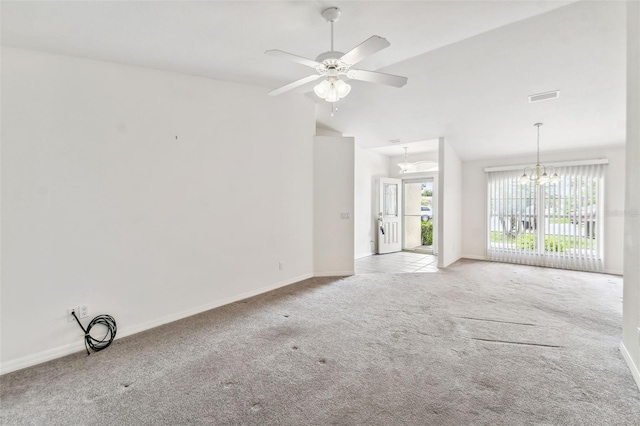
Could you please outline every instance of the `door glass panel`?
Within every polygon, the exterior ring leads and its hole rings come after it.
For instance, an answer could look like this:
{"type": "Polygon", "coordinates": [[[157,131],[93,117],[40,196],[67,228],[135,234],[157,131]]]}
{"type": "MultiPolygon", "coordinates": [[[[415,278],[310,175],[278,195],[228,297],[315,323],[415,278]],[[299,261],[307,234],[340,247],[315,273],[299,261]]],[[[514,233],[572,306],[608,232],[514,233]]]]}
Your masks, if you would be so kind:
{"type": "Polygon", "coordinates": [[[404,194],[403,198],[404,208],[404,248],[406,249],[413,250],[418,248],[422,245],[421,238],[421,194],[424,183],[420,182],[414,183],[404,183],[404,194]]]}
{"type": "Polygon", "coordinates": [[[397,184],[384,184],[384,212],[385,216],[398,216],[398,210],[397,195],[398,197],[397,188],[397,184]]]}
{"type": "Polygon", "coordinates": [[[420,182],[404,182],[404,189],[403,199],[404,209],[404,250],[414,250],[428,253],[433,251],[433,180],[425,180],[420,182]]]}

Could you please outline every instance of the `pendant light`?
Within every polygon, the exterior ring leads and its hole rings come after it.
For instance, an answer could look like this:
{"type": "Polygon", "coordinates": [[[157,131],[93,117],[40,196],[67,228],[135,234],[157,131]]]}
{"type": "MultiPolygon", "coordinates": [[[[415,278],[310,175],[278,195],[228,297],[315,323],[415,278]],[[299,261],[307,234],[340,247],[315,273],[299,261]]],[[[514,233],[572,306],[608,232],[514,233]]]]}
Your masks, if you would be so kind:
{"type": "Polygon", "coordinates": [[[530,183],[534,183],[537,185],[560,182],[560,178],[554,168],[545,166],[540,164],[540,152],[539,148],[540,128],[544,123],[535,123],[534,126],[537,127],[537,160],[535,166],[529,166],[525,167],[523,174],[519,179],[519,183],[525,185],[530,183]]]}
{"type": "Polygon", "coordinates": [[[408,147],[404,147],[405,154],[404,155],[404,162],[397,165],[401,168],[400,172],[401,174],[406,173],[410,170],[408,169],[413,165],[409,163],[408,162],[408,152],[407,154],[408,147]]]}

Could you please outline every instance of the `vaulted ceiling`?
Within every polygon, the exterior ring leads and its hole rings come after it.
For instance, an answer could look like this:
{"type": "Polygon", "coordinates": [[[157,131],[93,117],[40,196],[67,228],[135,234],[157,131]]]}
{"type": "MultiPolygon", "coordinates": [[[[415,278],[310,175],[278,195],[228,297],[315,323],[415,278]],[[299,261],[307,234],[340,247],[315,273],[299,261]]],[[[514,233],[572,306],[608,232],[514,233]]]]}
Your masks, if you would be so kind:
{"type": "Polygon", "coordinates": [[[353,137],[362,147],[381,147],[394,138],[407,142],[445,137],[465,160],[535,152],[535,122],[544,121],[541,138],[541,151],[621,144],[625,142],[625,9],[624,2],[524,1],[301,1],[235,1],[47,2],[2,2],[2,45],[168,70],[205,77],[264,86],[265,92],[310,74],[310,68],[264,55],[264,50],[279,49],[312,59],[329,48],[329,26],[319,13],[329,6],[339,6],[344,13],[335,26],[335,48],[345,52],[374,34],[387,38],[392,45],[358,64],[358,68],[408,76],[409,84],[399,89],[353,81],[351,94],[336,105],[340,108],[334,117],[329,116],[330,105],[310,93],[313,83],[283,96],[307,96],[316,101],[318,123],[353,137]],[[560,99],[529,104],[526,96],[551,90],[561,90],[560,99]]]}

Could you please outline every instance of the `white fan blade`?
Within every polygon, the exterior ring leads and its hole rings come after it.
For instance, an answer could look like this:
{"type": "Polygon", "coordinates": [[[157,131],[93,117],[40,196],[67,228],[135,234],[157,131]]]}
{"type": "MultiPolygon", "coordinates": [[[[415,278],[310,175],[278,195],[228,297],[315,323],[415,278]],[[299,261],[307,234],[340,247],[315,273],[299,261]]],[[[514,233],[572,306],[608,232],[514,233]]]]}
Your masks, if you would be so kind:
{"type": "Polygon", "coordinates": [[[405,85],[408,81],[407,77],[398,76],[394,75],[376,72],[363,70],[352,69],[347,73],[347,77],[351,79],[369,82],[374,83],[383,84],[396,87],[401,87],[405,85]]]}
{"type": "Polygon", "coordinates": [[[391,45],[385,38],[374,35],[350,51],[343,55],[340,59],[343,62],[350,65],[354,65],[367,57],[391,45]]]}
{"type": "Polygon", "coordinates": [[[295,81],[291,83],[274,90],[268,93],[271,96],[275,96],[283,93],[305,84],[316,80],[321,77],[320,73],[315,75],[312,75],[299,80],[295,81]]]}
{"type": "Polygon", "coordinates": [[[279,50],[266,50],[265,54],[272,56],[290,60],[310,67],[315,68],[321,64],[313,60],[289,53],[279,50]]]}

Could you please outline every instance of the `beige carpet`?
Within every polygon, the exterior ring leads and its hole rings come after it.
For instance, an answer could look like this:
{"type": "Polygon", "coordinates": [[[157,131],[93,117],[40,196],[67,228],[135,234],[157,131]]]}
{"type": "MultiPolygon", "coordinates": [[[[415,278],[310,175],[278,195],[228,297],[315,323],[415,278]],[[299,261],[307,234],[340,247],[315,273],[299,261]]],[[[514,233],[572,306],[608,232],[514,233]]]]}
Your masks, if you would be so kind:
{"type": "Polygon", "coordinates": [[[1,377],[1,424],[71,425],[481,425],[640,425],[640,394],[619,352],[622,279],[614,276],[462,260],[448,269],[430,274],[362,275],[345,278],[313,279],[120,340],[106,350],[89,356],[80,353],[1,377]]]}

